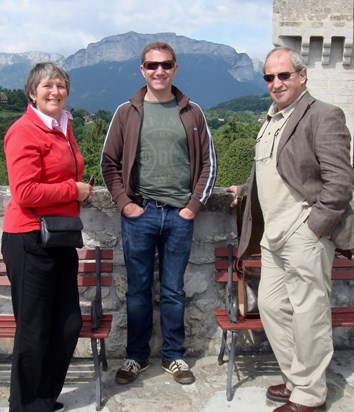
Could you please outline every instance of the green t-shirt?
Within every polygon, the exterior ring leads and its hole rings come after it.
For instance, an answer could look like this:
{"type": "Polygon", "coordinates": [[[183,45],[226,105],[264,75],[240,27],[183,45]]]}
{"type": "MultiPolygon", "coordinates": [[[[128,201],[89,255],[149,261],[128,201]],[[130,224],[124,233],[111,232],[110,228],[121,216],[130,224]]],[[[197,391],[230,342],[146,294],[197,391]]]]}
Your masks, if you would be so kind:
{"type": "Polygon", "coordinates": [[[186,133],[179,115],[176,100],[174,99],[170,101],[162,103],[156,102],[144,102],[144,116],[136,161],[137,174],[137,178],[135,190],[144,197],[160,201],[175,207],[185,207],[189,200],[191,195],[190,161],[186,133]]]}

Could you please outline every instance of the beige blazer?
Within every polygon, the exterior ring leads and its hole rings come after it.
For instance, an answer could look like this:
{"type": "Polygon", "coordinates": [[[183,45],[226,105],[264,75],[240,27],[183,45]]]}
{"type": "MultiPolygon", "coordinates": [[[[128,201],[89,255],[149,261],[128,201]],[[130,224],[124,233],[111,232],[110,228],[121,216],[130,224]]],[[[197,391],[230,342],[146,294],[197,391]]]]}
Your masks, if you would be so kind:
{"type": "MultiPolygon", "coordinates": [[[[324,236],[330,236],[336,247],[342,250],[350,250],[354,248],[354,212],[350,205],[352,199],[354,174],[350,152],[351,136],[345,124],[345,117],[343,111],[337,107],[314,99],[307,91],[298,103],[282,134],[277,151],[277,169],[283,180],[304,196],[307,201],[312,207],[308,222],[310,229],[324,236]]],[[[254,166],[246,184],[239,187],[238,195],[247,196],[243,218],[242,232],[239,247],[239,257],[260,251],[259,245],[264,229],[264,223],[258,199],[254,166]]]]}

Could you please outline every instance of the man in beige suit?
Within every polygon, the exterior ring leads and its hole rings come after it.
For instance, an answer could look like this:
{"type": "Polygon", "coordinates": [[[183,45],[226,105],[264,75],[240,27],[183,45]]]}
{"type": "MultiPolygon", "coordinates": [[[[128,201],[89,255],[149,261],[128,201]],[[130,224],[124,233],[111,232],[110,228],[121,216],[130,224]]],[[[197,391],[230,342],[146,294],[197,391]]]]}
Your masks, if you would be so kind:
{"type": "Polygon", "coordinates": [[[350,158],[350,134],[345,124],[345,117],[341,109],[313,98],[306,89],[307,70],[301,55],[294,50],[283,47],[277,47],[268,53],[264,67],[264,77],[273,103],[268,112],[267,119],[256,140],[254,167],[246,184],[227,188],[236,195],[231,207],[235,207],[239,199],[247,196],[239,249],[239,257],[262,251],[262,270],[259,291],[259,305],[261,317],[266,333],[285,379],[285,383],[269,387],[266,394],[269,399],[284,402],[275,412],[312,412],[321,410],[326,400],[327,390],[325,374],[333,353],[330,301],[331,283],[331,270],[335,249],[339,249],[349,258],[354,247],[354,214],[350,204],[352,198],[353,170],[350,158]]]}

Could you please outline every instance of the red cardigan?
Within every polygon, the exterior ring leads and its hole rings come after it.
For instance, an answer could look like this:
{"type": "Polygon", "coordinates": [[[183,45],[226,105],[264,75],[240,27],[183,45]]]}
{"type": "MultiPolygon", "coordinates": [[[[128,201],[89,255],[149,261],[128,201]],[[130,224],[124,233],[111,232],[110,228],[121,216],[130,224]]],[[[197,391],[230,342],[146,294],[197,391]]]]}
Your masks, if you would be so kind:
{"type": "Polygon", "coordinates": [[[33,208],[38,216],[49,215],[78,216],[80,212],[80,204],[77,200],[78,192],[76,184],[76,167],[79,182],[82,178],[84,163],[76,143],[70,123],[68,126],[67,137],[58,130],[52,130],[46,126],[32,109],[28,107],[26,113],[9,128],[4,140],[4,144],[9,182],[11,193],[11,198],[6,208],[3,223],[3,231],[11,233],[23,233],[39,229],[39,223],[31,209],[33,208]]]}

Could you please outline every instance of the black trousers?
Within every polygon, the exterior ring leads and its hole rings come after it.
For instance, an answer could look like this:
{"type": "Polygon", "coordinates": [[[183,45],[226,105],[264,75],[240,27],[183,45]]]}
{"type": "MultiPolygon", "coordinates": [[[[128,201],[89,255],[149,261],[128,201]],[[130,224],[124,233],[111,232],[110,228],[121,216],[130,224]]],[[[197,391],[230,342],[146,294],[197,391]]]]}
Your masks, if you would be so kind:
{"type": "Polygon", "coordinates": [[[62,390],[69,365],[77,343],[82,323],[77,283],[78,263],[78,257],[75,248],[59,248],[43,249],[40,244],[39,230],[33,232],[17,234],[3,233],[1,249],[11,284],[11,291],[13,308],[16,321],[16,334],[14,342],[10,392],[10,412],[52,412],[54,403],[62,390]]]}

